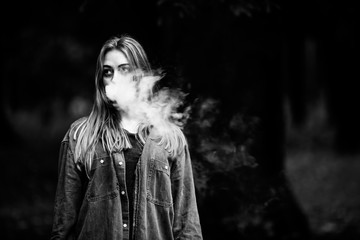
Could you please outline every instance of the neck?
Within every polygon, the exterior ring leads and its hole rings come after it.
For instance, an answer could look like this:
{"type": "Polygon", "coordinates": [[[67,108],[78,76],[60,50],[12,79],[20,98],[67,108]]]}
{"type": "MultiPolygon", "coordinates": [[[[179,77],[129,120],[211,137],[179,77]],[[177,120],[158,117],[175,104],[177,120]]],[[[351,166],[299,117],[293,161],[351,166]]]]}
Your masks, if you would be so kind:
{"type": "Polygon", "coordinates": [[[140,122],[139,119],[136,118],[127,112],[122,112],[121,115],[121,124],[124,129],[131,133],[137,133],[138,127],[140,122]]]}

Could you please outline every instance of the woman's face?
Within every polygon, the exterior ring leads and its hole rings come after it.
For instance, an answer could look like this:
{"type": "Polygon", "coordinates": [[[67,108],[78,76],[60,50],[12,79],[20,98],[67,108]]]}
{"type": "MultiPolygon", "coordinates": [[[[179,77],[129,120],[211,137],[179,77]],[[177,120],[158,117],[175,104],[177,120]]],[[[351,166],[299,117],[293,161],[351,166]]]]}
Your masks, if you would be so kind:
{"type": "Polygon", "coordinates": [[[131,67],[128,60],[122,52],[118,50],[112,50],[107,52],[104,58],[103,73],[103,79],[105,87],[105,91],[108,98],[112,101],[114,106],[119,109],[125,111],[129,110],[133,106],[136,101],[136,94],[137,90],[136,87],[136,83],[134,80],[134,72],[131,67]]]}
{"type": "Polygon", "coordinates": [[[129,62],[125,56],[121,51],[117,50],[111,50],[105,54],[104,60],[103,71],[103,77],[104,85],[106,86],[113,81],[124,81],[124,80],[129,78],[130,68],[129,62]]]}

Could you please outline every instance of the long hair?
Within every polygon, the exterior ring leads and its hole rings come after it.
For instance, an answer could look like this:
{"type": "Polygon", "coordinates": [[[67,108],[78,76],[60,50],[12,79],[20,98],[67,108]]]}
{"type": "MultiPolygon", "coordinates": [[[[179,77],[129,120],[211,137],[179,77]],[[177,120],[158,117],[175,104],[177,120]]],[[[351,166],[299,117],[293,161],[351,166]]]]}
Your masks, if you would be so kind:
{"type": "MultiPolygon", "coordinates": [[[[95,77],[95,99],[92,110],[87,118],[80,123],[75,131],[74,139],[76,139],[75,152],[75,163],[82,163],[85,167],[86,171],[89,172],[95,152],[96,147],[100,142],[105,150],[109,152],[119,151],[132,147],[127,135],[121,125],[121,116],[119,111],[112,105],[105,92],[105,85],[103,79],[103,71],[104,59],[107,52],[115,49],[121,51],[125,56],[129,62],[131,69],[138,69],[147,72],[151,72],[151,67],[146,54],[139,42],[127,35],[123,35],[119,37],[117,36],[111,38],[105,42],[100,51],[97,61],[95,77]]],[[[160,138],[159,144],[164,144],[173,156],[181,146],[186,143],[185,138],[179,129],[175,127],[173,132],[173,136],[168,135],[160,138]]],[[[138,139],[144,144],[149,134],[151,127],[149,123],[141,123],[137,133],[138,139]]]]}

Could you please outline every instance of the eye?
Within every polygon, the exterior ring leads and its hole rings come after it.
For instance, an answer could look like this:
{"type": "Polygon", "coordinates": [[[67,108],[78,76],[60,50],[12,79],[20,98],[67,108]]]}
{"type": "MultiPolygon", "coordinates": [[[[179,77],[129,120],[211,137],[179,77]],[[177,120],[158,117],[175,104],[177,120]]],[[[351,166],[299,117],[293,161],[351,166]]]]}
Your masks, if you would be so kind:
{"type": "Polygon", "coordinates": [[[123,65],[125,66],[120,66],[119,70],[120,70],[121,73],[126,74],[130,72],[130,68],[129,65],[123,65]]]}
{"type": "Polygon", "coordinates": [[[113,76],[113,70],[111,69],[104,69],[103,72],[103,77],[106,78],[112,78],[113,76]]]}

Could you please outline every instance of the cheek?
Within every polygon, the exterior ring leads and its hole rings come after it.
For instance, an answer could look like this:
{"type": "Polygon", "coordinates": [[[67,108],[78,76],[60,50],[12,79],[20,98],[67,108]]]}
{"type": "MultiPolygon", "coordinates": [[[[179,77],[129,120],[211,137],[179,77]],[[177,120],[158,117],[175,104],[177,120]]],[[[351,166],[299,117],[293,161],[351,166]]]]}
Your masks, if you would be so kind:
{"type": "Polygon", "coordinates": [[[130,79],[129,75],[122,74],[118,73],[120,74],[114,74],[112,80],[111,78],[111,82],[118,84],[129,84],[131,79],[130,79]]]}
{"type": "Polygon", "coordinates": [[[105,94],[107,98],[113,101],[115,101],[116,97],[116,88],[115,90],[114,86],[110,85],[105,85],[105,94]]]}
{"type": "Polygon", "coordinates": [[[111,79],[109,78],[103,78],[103,81],[102,79],[104,86],[105,86],[109,85],[111,81],[111,79]]]}
{"type": "Polygon", "coordinates": [[[99,87],[103,89],[103,93],[108,99],[113,100],[114,100],[115,92],[114,87],[110,79],[108,78],[103,78],[102,80],[103,86],[99,87]]]}

